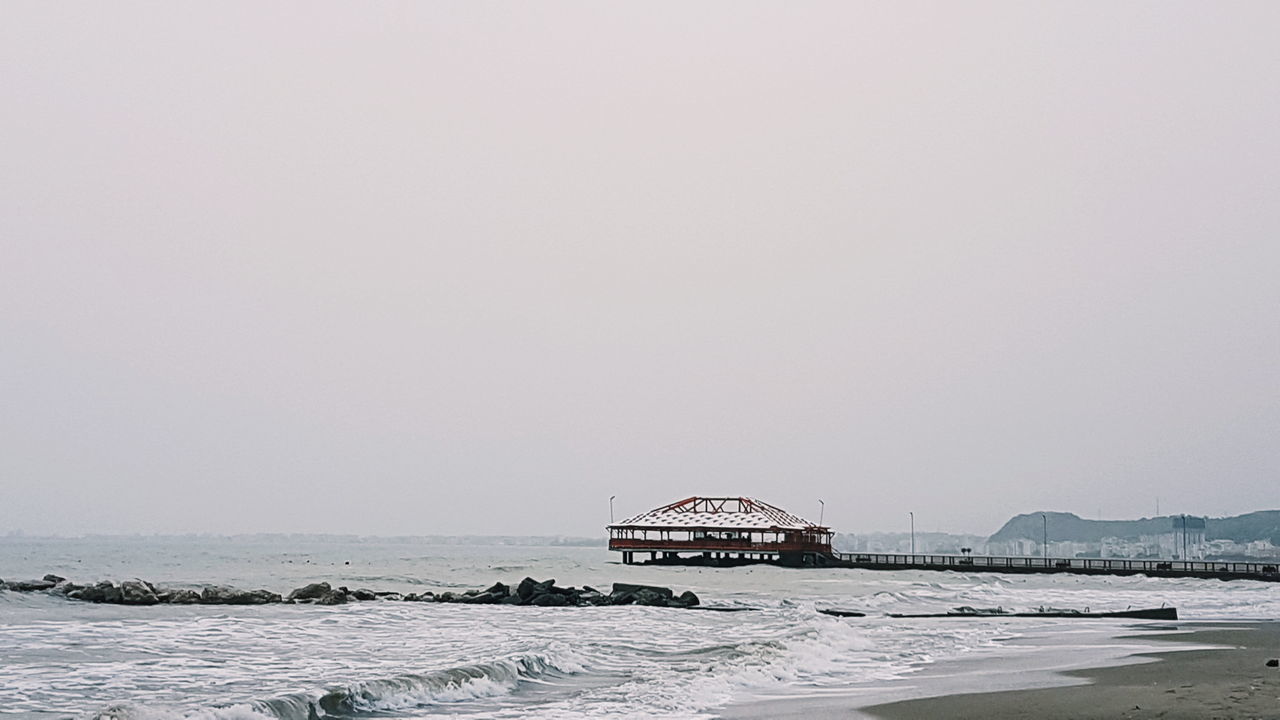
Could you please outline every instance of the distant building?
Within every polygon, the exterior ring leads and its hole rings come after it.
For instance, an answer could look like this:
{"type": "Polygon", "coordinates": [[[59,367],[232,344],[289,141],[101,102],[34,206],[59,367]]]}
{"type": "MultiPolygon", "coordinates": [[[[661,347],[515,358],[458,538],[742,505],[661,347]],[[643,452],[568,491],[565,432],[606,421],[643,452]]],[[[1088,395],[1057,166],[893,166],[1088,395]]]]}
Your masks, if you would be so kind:
{"type": "Polygon", "coordinates": [[[1205,555],[1206,529],[1206,519],[1202,517],[1182,516],[1170,517],[1169,548],[1170,552],[1169,557],[1185,559],[1203,559],[1205,555]]]}

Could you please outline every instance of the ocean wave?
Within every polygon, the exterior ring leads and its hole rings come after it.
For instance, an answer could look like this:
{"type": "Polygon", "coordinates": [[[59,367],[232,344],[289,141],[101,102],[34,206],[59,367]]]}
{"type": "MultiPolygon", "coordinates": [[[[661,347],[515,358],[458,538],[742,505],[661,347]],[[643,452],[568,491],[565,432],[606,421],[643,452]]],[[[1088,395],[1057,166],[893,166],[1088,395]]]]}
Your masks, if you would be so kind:
{"type": "Polygon", "coordinates": [[[405,575],[351,575],[343,582],[352,583],[368,583],[372,584],[385,583],[393,583],[404,585],[435,587],[473,589],[476,585],[472,583],[447,581],[428,577],[416,577],[405,575]]]}
{"type": "Polygon", "coordinates": [[[92,715],[92,720],[322,720],[326,718],[383,713],[504,695],[514,692],[522,682],[576,674],[586,671],[579,660],[566,651],[519,655],[508,658],[417,674],[408,674],[362,681],[331,687],[319,693],[297,693],[274,698],[209,708],[177,709],[128,704],[112,705],[92,715]]]}

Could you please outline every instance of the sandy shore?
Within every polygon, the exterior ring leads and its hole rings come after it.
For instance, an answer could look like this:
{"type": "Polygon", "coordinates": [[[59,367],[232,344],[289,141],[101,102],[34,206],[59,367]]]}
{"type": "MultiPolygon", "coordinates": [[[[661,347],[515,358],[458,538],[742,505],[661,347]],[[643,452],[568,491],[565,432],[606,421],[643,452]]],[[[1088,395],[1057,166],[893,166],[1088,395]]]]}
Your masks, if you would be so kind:
{"type": "MultiPolygon", "coordinates": [[[[1127,665],[1065,671],[1057,679],[1074,685],[952,695],[954,683],[939,684],[933,692],[927,683],[915,688],[921,696],[870,706],[855,696],[769,701],[740,706],[724,716],[735,718],[802,718],[812,720],[831,718],[880,718],[887,720],[958,718],[1001,720],[1008,718],[1048,719],[1129,718],[1203,719],[1212,718],[1280,718],[1280,668],[1266,667],[1266,660],[1280,657],[1280,622],[1253,622],[1245,623],[1177,623],[1181,632],[1140,638],[1146,645],[1165,642],[1220,646],[1225,649],[1138,653],[1127,665]]],[[[1011,676],[1021,673],[1020,667],[1006,670],[1011,676]]]]}
{"type": "Polygon", "coordinates": [[[1265,666],[1268,659],[1280,657],[1280,622],[1222,626],[1183,624],[1190,632],[1143,638],[1149,640],[1228,646],[1224,650],[1191,650],[1143,654],[1159,661],[1066,672],[1089,681],[1087,685],[916,699],[863,708],[861,712],[888,720],[930,718],[1280,718],[1280,669],[1265,666]]]}

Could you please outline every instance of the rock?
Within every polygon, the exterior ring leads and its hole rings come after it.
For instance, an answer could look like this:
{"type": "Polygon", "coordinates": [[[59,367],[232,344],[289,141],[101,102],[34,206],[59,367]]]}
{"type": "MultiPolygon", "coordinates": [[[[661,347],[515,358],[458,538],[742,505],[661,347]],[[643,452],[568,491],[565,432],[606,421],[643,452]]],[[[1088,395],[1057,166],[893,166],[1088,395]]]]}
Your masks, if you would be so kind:
{"type": "Polygon", "coordinates": [[[231,601],[240,593],[237,589],[227,586],[211,586],[203,588],[201,592],[201,604],[235,604],[231,601]]]}
{"type": "MultiPolygon", "coordinates": [[[[90,602],[98,603],[119,604],[122,599],[121,590],[109,581],[102,581],[92,586],[80,590],[75,598],[90,602]]],[[[68,593],[68,597],[73,597],[76,593],[68,593]]]]}
{"type": "Polygon", "coordinates": [[[30,580],[28,581],[17,581],[7,583],[8,589],[19,592],[32,592],[50,590],[58,583],[47,580],[30,580]]]}
{"type": "Polygon", "coordinates": [[[1266,667],[1280,667],[1280,659],[1272,658],[1274,659],[1269,659],[1266,663],[1266,667]]]}
{"type": "Polygon", "coordinates": [[[121,603],[127,605],[151,605],[158,604],[159,600],[153,587],[146,583],[138,580],[128,580],[120,584],[121,603]]]}
{"type": "Polygon", "coordinates": [[[52,593],[67,596],[74,591],[81,590],[85,587],[68,581],[64,580],[57,584],[54,588],[49,591],[52,593]]]}
{"type": "Polygon", "coordinates": [[[331,590],[315,600],[315,604],[328,606],[346,604],[349,600],[348,594],[341,589],[337,590],[331,590]]]}
{"type": "Polygon", "coordinates": [[[201,593],[190,589],[180,588],[175,589],[167,589],[161,590],[156,596],[161,603],[179,605],[186,605],[199,604],[202,599],[201,593]]]}
{"type": "Polygon", "coordinates": [[[670,588],[658,586],[639,585],[624,583],[613,583],[613,594],[630,592],[649,591],[668,599],[673,597],[673,592],[670,588]]]}
{"type": "Polygon", "coordinates": [[[293,590],[286,601],[278,594],[265,590],[242,590],[228,586],[208,586],[199,591],[183,588],[158,588],[145,580],[135,579],[122,582],[118,587],[108,580],[89,586],[79,586],[55,575],[49,574],[40,580],[6,583],[0,580],[0,588],[27,592],[44,591],[86,602],[132,605],[177,604],[256,605],[273,603],[339,605],[353,601],[392,600],[398,601],[479,604],[530,605],[544,607],[615,605],[633,604],[647,606],[685,608],[700,605],[700,599],[690,590],[675,597],[671,588],[615,582],[612,592],[607,595],[588,585],[581,588],[556,586],[554,579],[538,581],[526,576],[514,589],[500,581],[483,590],[447,591],[437,595],[431,592],[405,594],[360,588],[353,591],[342,585],[336,589],[326,582],[313,583],[293,590]]]}
{"type": "Polygon", "coordinates": [[[555,580],[551,579],[540,582],[526,576],[516,588],[516,593],[522,600],[530,601],[535,597],[548,592],[555,586],[555,580]]]}
{"type": "Polygon", "coordinates": [[[662,607],[667,607],[671,599],[651,589],[644,588],[634,592],[634,604],[641,606],[662,607]]]}
{"type": "Polygon", "coordinates": [[[282,598],[279,594],[264,590],[243,591],[229,586],[211,586],[203,589],[200,596],[200,603],[214,605],[258,605],[282,602],[282,598]]]}
{"type": "Polygon", "coordinates": [[[677,598],[673,600],[673,607],[692,607],[700,605],[700,600],[696,594],[691,591],[686,590],[677,598]]]}
{"type": "Polygon", "coordinates": [[[330,584],[326,582],[308,584],[294,590],[288,595],[288,599],[305,601],[316,600],[333,590],[330,584]]]}
{"type": "Polygon", "coordinates": [[[259,589],[246,592],[245,594],[246,602],[243,604],[273,604],[282,602],[282,595],[263,589],[259,589]]]}

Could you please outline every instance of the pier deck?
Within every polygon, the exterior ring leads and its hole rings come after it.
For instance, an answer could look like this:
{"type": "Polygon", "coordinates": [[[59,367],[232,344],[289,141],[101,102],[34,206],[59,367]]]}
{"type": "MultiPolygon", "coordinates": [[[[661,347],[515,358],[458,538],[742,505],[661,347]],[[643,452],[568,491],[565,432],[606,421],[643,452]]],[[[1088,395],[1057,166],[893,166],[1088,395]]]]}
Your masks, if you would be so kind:
{"type": "Polygon", "coordinates": [[[1187,577],[1229,580],[1255,580],[1280,582],[1280,562],[1236,562],[1164,560],[1143,560],[1112,558],[1009,557],[970,555],[922,554],[834,553],[827,567],[847,567],[878,570],[920,570],[1011,573],[1066,573],[1100,575],[1146,575],[1152,577],[1187,577]]]}
{"type": "Polygon", "coordinates": [[[1092,575],[1145,575],[1151,577],[1186,577],[1227,580],[1250,580],[1280,582],[1280,561],[1242,562],[1119,559],[1115,558],[1068,558],[1012,556],[954,555],[949,554],[851,553],[807,554],[803,563],[786,562],[780,556],[745,552],[713,552],[685,558],[673,552],[641,564],[730,567],[760,563],[812,568],[849,568],[873,570],[913,570],[1026,574],[1066,573],[1092,575]]]}

